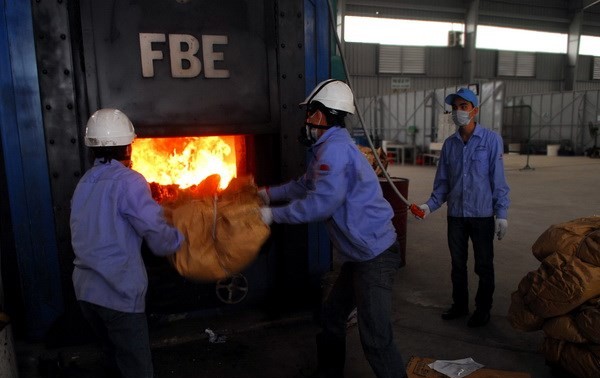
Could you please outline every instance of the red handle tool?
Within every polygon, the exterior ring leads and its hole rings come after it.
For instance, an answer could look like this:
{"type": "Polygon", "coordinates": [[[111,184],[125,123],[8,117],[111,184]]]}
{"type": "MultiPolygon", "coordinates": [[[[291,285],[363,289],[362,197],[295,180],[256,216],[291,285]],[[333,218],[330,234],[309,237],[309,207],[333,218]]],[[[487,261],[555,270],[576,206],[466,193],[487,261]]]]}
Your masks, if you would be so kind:
{"type": "Polygon", "coordinates": [[[411,204],[409,207],[410,210],[412,214],[419,218],[423,219],[425,216],[425,211],[420,208],[415,204],[411,204]]]}

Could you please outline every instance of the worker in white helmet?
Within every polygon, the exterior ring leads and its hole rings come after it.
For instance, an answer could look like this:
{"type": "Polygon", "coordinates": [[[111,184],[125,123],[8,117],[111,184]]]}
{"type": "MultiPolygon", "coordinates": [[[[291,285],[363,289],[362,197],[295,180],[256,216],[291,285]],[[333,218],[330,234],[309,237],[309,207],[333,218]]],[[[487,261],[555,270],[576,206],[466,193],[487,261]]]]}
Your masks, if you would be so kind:
{"type": "Polygon", "coordinates": [[[182,234],[165,220],[162,208],[153,200],[148,183],[142,175],[131,169],[131,145],[136,135],[132,124],[126,115],[117,109],[102,109],[95,112],[87,122],[85,141],[95,158],[92,168],[82,177],[73,194],[70,222],[74,260],[73,282],[76,296],[83,314],[110,352],[109,356],[118,369],[122,377],[151,378],[153,374],[148,327],[145,312],[145,299],[148,282],[147,275],[141,253],[141,245],[143,239],[153,253],[160,256],[171,254],[178,250],[184,238],[182,234]]]}
{"type": "Polygon", "coordinates": [[[321,319],[322,331],[317,336],[318,377],[342,377],[344,373],[346,333],[346,320],[353,309],[357,308],[358,327],[364,354],[378,378],[405,377],[406,373],[402,358],[394,342],[391,318],[393,282],[401,263],[401,256],[395,230],[392,223],[393,211],[390,204],[384,199],[379,181],[372,167],[356,145],[344,125],[345,116],[355,112],[352,90],[344,82],[337,80],[326,80],[318,85],[300,106],[306,106],[306,125],[303,139],[311,145],[309,150],[312,156],[306,173],[297,180],[278,186],[260,189],[259,193],[267,205],[274,202],[287,201],[287,205],[261,208],[261,214],[266,224],[273,222],[295,224],[324,221],[331,241],[341,257],[342,265],[332,289],[322,306],[321,319]]]}

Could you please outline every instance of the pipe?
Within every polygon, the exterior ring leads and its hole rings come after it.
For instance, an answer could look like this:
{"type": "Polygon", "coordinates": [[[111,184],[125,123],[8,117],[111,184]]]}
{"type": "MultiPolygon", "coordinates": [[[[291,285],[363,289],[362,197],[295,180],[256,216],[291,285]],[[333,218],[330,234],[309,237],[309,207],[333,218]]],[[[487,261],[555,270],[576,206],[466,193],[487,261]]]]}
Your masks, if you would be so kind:
{"type": "MultiPolygon", "coordinates": [[[[382,171],[386,179],[399,198],[409,207],[411,212],[416,216],[420,218],[424,217],[424,211],[420,209],[417,205],[409,203],[409,202],[400,192],[393,183],[391,178],[384,167],[378,155],[368,132],[366,129],[362,115],[357,103],[356,96],[353,96],[353,100],[356,111],[361,127],[365,133],[366,138],[375,158],[377,164],[382,171]]],[[[334,35],[335,35],[336,45],[339,51],[344,70],[349,87],[353,90],[353,87],[343,51],[341,45],[341,41],[339,36],[337,33],[331,0],[327,0],[328,5],[330,26],[334,35]]]]}

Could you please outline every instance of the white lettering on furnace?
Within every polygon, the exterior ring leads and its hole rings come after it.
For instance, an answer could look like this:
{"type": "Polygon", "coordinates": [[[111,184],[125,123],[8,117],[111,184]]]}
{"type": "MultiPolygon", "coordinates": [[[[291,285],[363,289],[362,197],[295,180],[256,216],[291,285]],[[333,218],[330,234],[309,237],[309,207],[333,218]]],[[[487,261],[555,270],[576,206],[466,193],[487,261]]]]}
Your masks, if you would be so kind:
{"type": "Polygon", "coordinates": [[[228,45],[228,37],[224,35],[202,35],[202,60],[196,55],[200,49],[200,42],[193,35],[185,34],[140,33],[139,37],[142,72],[143,77],[154,77],[154,61],[159,61],[164,59],[164,55],[163,50],[159,49],[153,50],[153,43],[166,43],[168,34],[168,46],[171,69],[171,76],[175,78],[191,78],[199,76],[202,71],[203,66],[205,78],[230,78],[230,71],[226,69],[215,69],[215,62],[226,60],[223,52],[214,51],[214,45],[228,45]]]}

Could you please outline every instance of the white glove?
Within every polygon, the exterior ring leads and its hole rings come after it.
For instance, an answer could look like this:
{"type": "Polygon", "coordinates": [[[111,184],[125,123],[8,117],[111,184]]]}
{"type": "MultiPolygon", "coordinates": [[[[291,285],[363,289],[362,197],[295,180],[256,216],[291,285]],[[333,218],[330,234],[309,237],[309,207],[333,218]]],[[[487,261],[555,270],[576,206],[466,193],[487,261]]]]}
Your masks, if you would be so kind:
{"type": "Polygon", "coordinates": [[[264,205],[269,205],[270,203],[270,198],[266,187],[264,187],[258,189],[258,195],[262,201],[264,205]]]}
{"type": "Polygon", "coordinates": [[[419,217],[415,215],[415,218],[418,219],[425,219],[430,213],[430,209],[428,205],[426,204],[422,204],[417,207],[425,212],[422,218],[419,217]]]}
{"type": "Polygon", "coordinates": [[[261,207],[260,210],[260,216],[262,221],[267,225],[271,225],[273,221],[273,217],[271,208],[267,207],[261,207]]]}
{"type": "Polygon", "coordinates": [[[500,240],[505,236],[508,226],[508,223],[506,219],[500,219],[496,218],[495,223],[495,232],[499,241],[500,240]]]}

